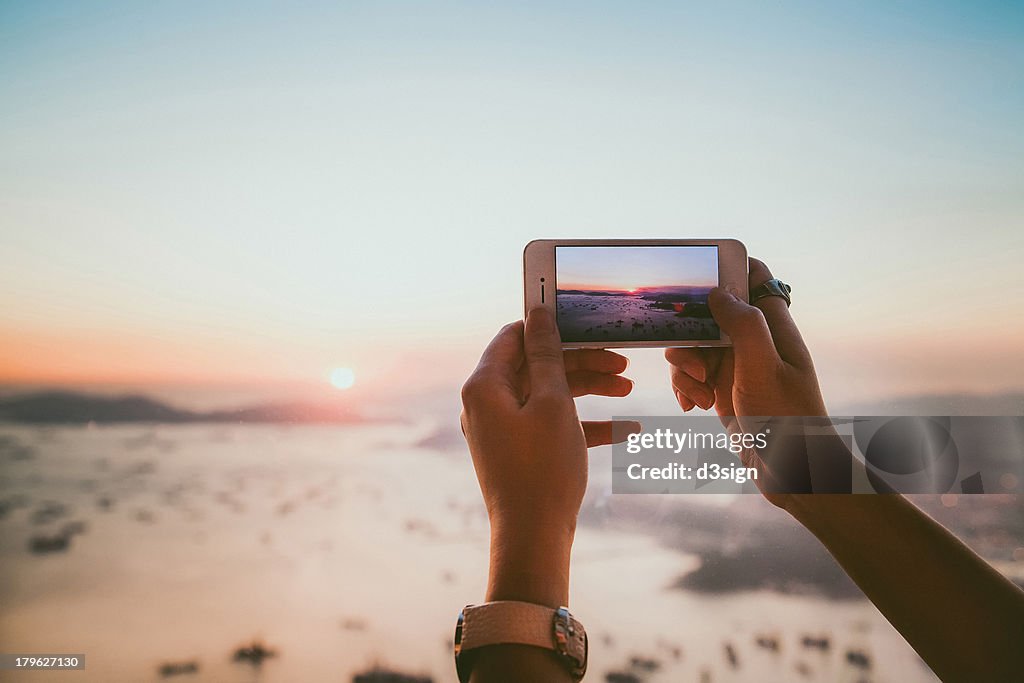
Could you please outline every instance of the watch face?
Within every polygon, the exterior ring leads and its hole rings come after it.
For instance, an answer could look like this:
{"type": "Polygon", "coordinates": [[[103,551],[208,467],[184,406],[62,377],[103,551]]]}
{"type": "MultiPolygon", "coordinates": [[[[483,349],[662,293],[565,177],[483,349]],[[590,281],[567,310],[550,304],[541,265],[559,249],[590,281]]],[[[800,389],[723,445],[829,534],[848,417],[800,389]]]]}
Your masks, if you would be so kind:
{"type": "Polygon", "coordinates": [[[587,667],[589,645],[586,633],[582,626],[565,607],[560,607],[555,612],[553,620],[553,631],[556,651],[564,657],[572,675],[577,680],[581,679],[585,674],[587,667]],[[582,635],[582,645],[579,641],[578,635],[582,635]]]}
{"type": "Polygon", "coordinates": [[[457,676],[460,683],[468,683],[470,679],[472,668],[471,658],[468,653],[461,656],[464,625],[465,619],[465,607],[459,615],[455,631],[453,649],[457,676]]]}
{"type": "Polygon", "coordinates": [[[459,615],[456,627],[454,639],[454,655],[457,659],[461,650],[463,628],[465,617],[465,612],[463,609],[459,615]]]}

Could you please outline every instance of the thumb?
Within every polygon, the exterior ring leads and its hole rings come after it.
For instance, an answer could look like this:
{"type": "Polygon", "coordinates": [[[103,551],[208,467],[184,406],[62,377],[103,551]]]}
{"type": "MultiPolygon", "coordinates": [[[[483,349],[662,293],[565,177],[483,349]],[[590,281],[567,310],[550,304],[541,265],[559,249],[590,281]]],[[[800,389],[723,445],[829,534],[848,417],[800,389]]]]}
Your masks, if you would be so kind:
{"type": "Polygon", "coordinates": [[[531,395],[553,394],[571,397],[566,377],[561,340],[554,317],[548,309],[539,307],[530,311],[527,317],[524,335],[524,348],[526,363],[528,369],[531,395]]]}
{"type": "Polygon", "coordinates": [[[714,288],[708,296],[708,304],[714,319],[721,329],[731,339],[738,361],[742,362],[746,359],[774,357],[779,358],[772,339],[770,329],[762,312],[759,308],[750,305],[721,288],[714,288]]]}

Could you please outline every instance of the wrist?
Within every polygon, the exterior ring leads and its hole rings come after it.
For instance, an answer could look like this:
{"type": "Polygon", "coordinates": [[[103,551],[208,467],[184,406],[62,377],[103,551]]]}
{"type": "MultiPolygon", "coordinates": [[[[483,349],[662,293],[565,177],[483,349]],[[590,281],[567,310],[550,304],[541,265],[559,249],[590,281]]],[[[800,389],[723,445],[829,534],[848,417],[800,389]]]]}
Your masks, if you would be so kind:
{"type": "Polygon", "coordinates": [[[575,532],[575,519],[567,523],[525,524],[521,522],[511,523],[492,519],[491,531],[489,580],[486,599],[490,601],[503,600],[515,600],[555,607],[568,605],[568,587],[571,550],[575,532]]]}
{"type": "Polygon", "coordinates": [[[840,436],[829,421],[814,417],[776,418],[771,422],[772,435],[768,448],[759,451],[767,475],[758,484],[767,499],[806,526],[822,512],[821,502],[836,495],[845,495],[853,493],[856,461],[851,452],[847,437],[840,436]]]}
{"type": "Polygon", "coordinates": [[[868,529],[880,523],[885,523],[887,517],[897,513],[896,511],[910,505],[902,495],[888,493],[876,494],[818,494],[790,496],[785,509],[797,521],[823,541],[829,540],[838,533],[843,533],[852,528],[861,528],[868,529]]]}
{"type": "Polygon", "coordinates": [[[799,523],[806,528],[811,529],[816,519],[820,517],[820,501],[815,499],[823,496],[812,494],[797,495],[792,494],[779,497],[776,505],[784,510],[799,523]]]}

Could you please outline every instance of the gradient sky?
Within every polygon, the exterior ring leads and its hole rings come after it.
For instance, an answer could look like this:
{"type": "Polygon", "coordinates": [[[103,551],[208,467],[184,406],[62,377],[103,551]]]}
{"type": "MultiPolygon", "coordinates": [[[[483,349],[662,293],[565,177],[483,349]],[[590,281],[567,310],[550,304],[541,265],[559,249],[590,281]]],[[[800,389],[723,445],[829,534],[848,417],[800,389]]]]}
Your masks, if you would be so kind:
{"type": "Polygon", "coordinates": [[[681,286],[699,286],[712,287],[718,285],[718,247],[691,246],[687,247],[596,247],[570,246],[555,248],[555,266],[558,289],[629,290],[643,288],[681,286]]]}
{"type": "Polygon", "coordinates": [[[414,384],[462,377],[498,325],[521,315],[521,248],[533,238],[737,237],[794,287],[794,313],[808,338],[826,389],[848,393],[1024,388],[1024,283],[1024,4],[983,2],[699,3],[95,3],[0,3],[0,382],[325,382],[334,365],[355,366],[361,376],[414,384]]]}

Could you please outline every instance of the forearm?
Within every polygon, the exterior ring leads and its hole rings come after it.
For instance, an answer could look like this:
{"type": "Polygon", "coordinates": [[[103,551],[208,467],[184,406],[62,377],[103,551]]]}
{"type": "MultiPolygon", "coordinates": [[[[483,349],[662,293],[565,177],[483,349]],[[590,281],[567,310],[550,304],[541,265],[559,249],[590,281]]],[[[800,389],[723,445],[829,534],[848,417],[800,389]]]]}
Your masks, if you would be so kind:
{"type": "Polygon", "coordinates": [[[956,537],[900,495],[893,494],[872,495],[823,495],[793,496],[786,507],[793,516],[818,537],[838,562],[884,615],[944,681],[977,680],[1010,680],[1024,671],[1024,593],[963,544],[956,537]]]}
{"type": "MultiPolygon", "coordinates": [[[[486,601],[510,600],[528,602],[555,608],[568,605],[569,565],[574,529],[529,529],[494,523],[492,527],[489,576],[486,601]]],[[[480,648],[473,667],[472,683],[516,683],[526,681],[572,681],[569,671],[553,652],[522,645],[497,645],[480,648]]]]}

